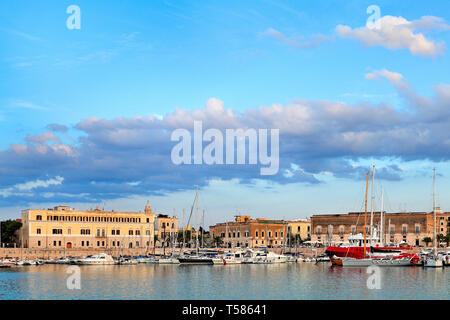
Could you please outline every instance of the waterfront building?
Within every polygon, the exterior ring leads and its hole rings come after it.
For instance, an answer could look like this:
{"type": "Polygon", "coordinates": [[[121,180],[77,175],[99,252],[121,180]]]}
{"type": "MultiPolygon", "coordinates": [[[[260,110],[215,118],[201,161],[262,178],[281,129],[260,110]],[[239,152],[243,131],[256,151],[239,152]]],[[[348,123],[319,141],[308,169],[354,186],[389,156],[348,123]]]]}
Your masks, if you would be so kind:
{"type": "Polygon", "coordinates": [[[154,232],[154,223],[155,215],[152,211],[150,206],[147,202],[144,212],[122,212],[101,210],[97,207],[88,211],[74,209],[67,206],[58,206],[51,209],[28,209],[22,211],[22,227],[19,231],[20,237],[20,244],[23,248],[40,249],[96,249],[103,251],[110,249],[119,249],[123,248],[132,249],[136,248],[147,249],[153,246],[154,232]]]}
{"type": "Polygon", "coordinates": [[[295,237],[299,236],[301,240],[310,239],[311,237],[311,223],[310,219],[297,219],[295,220],[287,221],[288,225],[288,234],[292,237],[296,238],[295,237]]]}
{"type": "Polygon", "coordinates": [[[158,238],[159,243],[162,245],[169,246],[170,243],[177,239],[178,229],[178,219],[176,216],[170,217],[167,215],[162,214],[158,214],[155,219],[155,234],[158,238]]]}
{"type": "MultiPolygon", "coordinates": [[[[433,212],[400,212],[398,213],[383,213],[383,219],[385,244],[395,244],[406,243],[417,246],[426,246],[425,238],[433,238],[433,212]]],[[[312,243],[320,243],[324,245],[345,243],[348,242],[348,236],[352,234],[364,233],[364,212],[351,212],[347,214],[332,214],[314,215],[311,217],[312,239],[312,243]]],[[[450,213],[441,211],[437,206],[437,234],[447,235],[450,231],[450,213]]],[[[380,212],[374,212],[373,222],[376,229],[380,230],[380,212]]],[[[370,213],[368,213],[368,223],[369,225],[370,217],[370,213]]],[[[367,235],[369,232],[369,226],[367,226],[367,235]]]]}
{"type": "Polygon", "coordinates": [[[235,217],[235,221],[220,223],[210,227],[211,240],[217,237],[221,237],[224,246],[229,248],[234,247],[281,247],[285,245],[288,224],[286,221],[269,219],[263,218],[253,219],[249,216],[243,216],[239,215],[235,217]]]}

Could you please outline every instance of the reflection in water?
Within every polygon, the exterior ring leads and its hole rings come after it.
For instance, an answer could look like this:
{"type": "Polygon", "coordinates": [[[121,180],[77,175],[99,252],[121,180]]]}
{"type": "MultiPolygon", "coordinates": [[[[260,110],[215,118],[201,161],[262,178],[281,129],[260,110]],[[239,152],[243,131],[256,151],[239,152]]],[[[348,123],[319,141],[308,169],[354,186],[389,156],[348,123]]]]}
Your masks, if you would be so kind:
{"type": "Polygon", "coordinates": [[[81,274],[81,290],[69,290],[66,286],[68,275],[66,271],[69,265],[47,265],[5,269],[0,272],[0,299],[6,299],[449,299],[449,269],[425,269],[418,267],[381,268],[381,290],[371,290],[367,288],[367,280],[370,275],[366,273],[366,269],[333,267],[327,264],[298,263],[300,264],[238,265],[217,266],[211,265],[145,265],[80,266],[81,274]]]}

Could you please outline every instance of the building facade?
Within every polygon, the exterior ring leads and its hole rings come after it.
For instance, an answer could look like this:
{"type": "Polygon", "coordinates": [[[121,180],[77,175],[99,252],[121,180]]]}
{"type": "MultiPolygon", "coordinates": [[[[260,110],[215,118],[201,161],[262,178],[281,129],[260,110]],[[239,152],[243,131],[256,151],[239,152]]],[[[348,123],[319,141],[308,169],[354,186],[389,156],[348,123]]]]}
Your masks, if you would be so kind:
{"type": "Polygon", "coordinates": [[[172,242],[176,242],[178,234],[178,219],[176,216],[170,217],[168,215],[158,214],[155,219],[155,234],[158,238],[159,243],[163,245],[168,246],[172,242]]]}
{"type": "Polygon", "coordinates": [[[310,239],[311,237],[311,221],[308,219],[295,219],[297,220],[292,220],[287,222],[288,224],[288,233],[291,237],[295,237],[294,238],[298,236],[302,240],[310,239]]]}
{"type": "Polygon", "coordinates": [[[265,219],[266,218],[251,219],[251,216],[235,216],[235,221],[223,223],[220,223],[210,227],[211,240],[217,237],[221,237],[224,246],[229,248],[234,247],[281,247],[286,245],[288,223],[286,221],[265,219]]]}
{"type": "MultiPolygon", "coordinates": [[[[433,226],[434,222],[433,213],[421,212],[401,212],[399,213],[384,213],[383,218],[385,244],[397,244],[406,242],[410,245],[421,246],[426,246],[425,237],[433,238],[433,226]]],[[[314,215],[311,217],[312,239],[312,243],[319,243],[324,245],[346,243],[349,235],[353,234],[364,233],[364,212],[361,213],[314,215]]],[[[450,212],[441,212],[440,208],[436,208],[437,216],[437,234],[447,235],[450,231],[450,212]]],[[[381,231],[381,225],[380,212],[374,212],[373,220],[373,224],[376,229],[381,231]]],[[[369,236],[370,212],[367,215],[367,236],[369,236]]]]}
{"type": "Polygon", "coordinates": [[[153,246],[154,232],[154,216],[148,203],[143,212],[127,212],[105,211],[98,208],[86,211],[78,210],[65,206],[58,206],[52,209],[28,209],[22,211],[22,227],[19,231],[20,235],[20,245],[25,248],[46,249],[97,249],[101,250],[127,248],[148,248],[153,246]]]}

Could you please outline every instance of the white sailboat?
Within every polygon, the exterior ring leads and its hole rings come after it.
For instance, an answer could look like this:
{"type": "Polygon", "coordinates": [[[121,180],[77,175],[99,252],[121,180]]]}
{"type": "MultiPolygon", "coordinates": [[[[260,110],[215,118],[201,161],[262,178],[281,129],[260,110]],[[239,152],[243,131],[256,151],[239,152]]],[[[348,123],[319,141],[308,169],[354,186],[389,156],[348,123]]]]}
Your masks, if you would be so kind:
{"type": "Polygon", "coordinates": [[[434,167],[433,172],[433,212],[434,218],[433,233],[434,243],[433,254],[427,256],[424,262],[424,267],[432,267],[434,268],[439,267],[443,267],[443,263],[442,259],[439,258],[437,254],[437,244],[436,223],[436,194],[435,196],[436,190],[436,170],[434,167]]]}

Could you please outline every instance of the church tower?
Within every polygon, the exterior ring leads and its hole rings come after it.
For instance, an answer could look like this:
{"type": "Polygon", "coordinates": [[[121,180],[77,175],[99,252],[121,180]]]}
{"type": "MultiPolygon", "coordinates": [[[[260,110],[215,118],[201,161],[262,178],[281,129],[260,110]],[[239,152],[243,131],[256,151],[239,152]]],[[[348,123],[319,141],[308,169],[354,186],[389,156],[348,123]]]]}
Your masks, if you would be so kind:
{"type": "Polygon", "coordinates": [[[145,207],[145,212],[146,214],[150,214],[151,212],[151,208],[149,204],[149,201],[147,201],[147,203],[145,207]]]}

